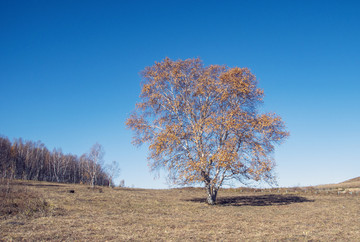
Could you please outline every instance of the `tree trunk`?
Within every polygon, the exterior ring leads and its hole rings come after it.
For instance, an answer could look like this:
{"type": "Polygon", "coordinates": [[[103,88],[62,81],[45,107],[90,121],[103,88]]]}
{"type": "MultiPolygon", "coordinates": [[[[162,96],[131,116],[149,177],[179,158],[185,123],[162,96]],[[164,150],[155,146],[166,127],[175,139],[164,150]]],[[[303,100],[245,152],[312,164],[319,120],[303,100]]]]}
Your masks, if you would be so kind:
{"type": "Polygon", "coordinates": [[[213,186],[210,184],[206,184],[207,198],[207,203],[210,205],[215,205],[216,203],[216,199],[218,190],[213,186]]]}
{"type": "Polygon", "coordinates": [[[95,182],[93,177],[91,180],[91,187],[94,188],[95,186],[95,182]]]}

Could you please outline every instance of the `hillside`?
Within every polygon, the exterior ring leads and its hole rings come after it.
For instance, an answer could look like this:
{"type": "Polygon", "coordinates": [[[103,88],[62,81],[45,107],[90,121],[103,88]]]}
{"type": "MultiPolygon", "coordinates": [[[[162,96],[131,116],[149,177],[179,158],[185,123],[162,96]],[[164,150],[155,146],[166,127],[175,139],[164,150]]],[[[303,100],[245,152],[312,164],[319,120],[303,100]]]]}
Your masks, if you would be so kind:
{"type": "MultiPolygon", "coordinates": [[[[348,195],[302,194],[270,190],[259,192],[231,189],[221,190],[217,206],[206,205],[204,201],[205,193],[202,189],[185,188],[181,189],[158,190],[119,188],[114,189],[106,188],[89,189],[87,185],[60,184],[44,182],[17,181],[10,185],[10,190],[33,195],[25,201],[26,212],[19,212],[15,214],[4,214],[0,216],[0,240],[26,240],[37,241],[41,240],[118,241],[150,241],[161,240],[170,241],[196,240],[200,241],[209,240],[220,240],[224,241],[247,240],[257,241],[262,240],[360,240],[360,234],[358,228],[360,213],[360,196],[348,195]],[[30,208],[27,203],[34,203],[30,208]]],[[[16,202],[15,197],[9,202],[16,202]]],[[[3,196],[2,201],[8,200],[3,196]]]]}
{"type": "Polygon", "coordinates": [[[335,184],[329,184],[316,186],[316,188],[323,189],[334,189],[346,191],[354,191],[359,192],[360,190],[360,177],[356,177],[356,178],[351,179],[335,184]]]}
{"type": "Polygon", "coordinates": [[[359,183],[360,186],[360,177],[355,177],[357,178],[350,179],[343,182],[342,183],[342,184],[347,183],[359,183]]]}

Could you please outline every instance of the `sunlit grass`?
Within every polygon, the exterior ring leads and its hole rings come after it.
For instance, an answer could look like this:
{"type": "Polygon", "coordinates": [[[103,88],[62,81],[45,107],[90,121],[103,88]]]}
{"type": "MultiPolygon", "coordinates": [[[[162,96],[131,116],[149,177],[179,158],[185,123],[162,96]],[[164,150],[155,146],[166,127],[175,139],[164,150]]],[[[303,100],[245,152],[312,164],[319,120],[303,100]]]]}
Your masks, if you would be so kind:
{"type": "Polygon", "coordinates": [[[37,216],[5,216],[0,221],[0,238],[7,240],[84,240],[98,241],[113,240],[119,241],[130,240],[152,241],[157,240],[175,241],[192,240],[221,240],[225,241],[244,240],[351,240],[355,241],[360,239],[359,225],[360,209],[360,196],[344,194],[343,195],[320,193],[313,193],[309,194],[282,190],[257,192],[235,189],[221,190],[219,196],[219,205],[210,206],[205,203],[205,191],[199,188],[191,189],[154,190],[119,188],[113,189],[109,188],[91,189],[84,185],[77,185],[22,181],[16,183],[17,188],[36,192],[38,198],[47,204],[47,210],[53,212],[36,212],[37,216]],[[69,192],[74,189],[74,193],[69,192]]]}

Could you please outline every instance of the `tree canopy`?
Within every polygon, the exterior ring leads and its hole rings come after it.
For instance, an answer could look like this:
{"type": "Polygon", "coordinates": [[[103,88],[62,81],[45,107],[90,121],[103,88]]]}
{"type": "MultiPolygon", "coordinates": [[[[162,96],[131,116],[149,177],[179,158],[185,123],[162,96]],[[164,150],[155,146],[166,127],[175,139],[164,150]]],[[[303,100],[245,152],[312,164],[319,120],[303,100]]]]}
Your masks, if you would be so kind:
{"type": "Polygon", "coordinates": [[[246,68],[212,65],[205,67],[200,59],[191,59],[174,61],[167,58],[161,62],[157,62],[152,66],[145,68],[142,73],[143,81],[140,97],[141,101],[136,104],[136,108],[125,124],[135,132],[133,144],[140,145],[146,142],[149,146],[149,163],[152,169],[165,168],[169,171],[169,175],[175,184],[187,184],[204,183],[207,193],[207,200],[210,205],[215,203],[218,190],[226,180],[236,179],[243,183],[249,180],[273,181],[273,175],[274,161],[272,155],[275,145],[280,143],[289,135],[281,118],[273,113],[260,113],[259,108],[263,101],[264,91],[257,87],[257,81],[254,75],[246,68]]]}

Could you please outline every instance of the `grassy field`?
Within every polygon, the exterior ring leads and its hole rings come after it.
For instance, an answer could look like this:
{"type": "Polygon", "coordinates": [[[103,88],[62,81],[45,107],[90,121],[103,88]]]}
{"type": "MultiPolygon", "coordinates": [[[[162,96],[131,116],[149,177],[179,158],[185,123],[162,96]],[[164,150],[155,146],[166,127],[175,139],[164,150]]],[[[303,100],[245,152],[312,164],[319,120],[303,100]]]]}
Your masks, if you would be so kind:
{"type": "Polygon", "coordinates": [[[10,186],[2,185],[0,224],[0,240],[9,241],[27,240],[32,241],[50,240],[57,241],[64,240],[71,241],[75,240],[102,241],[108,240],[125,241],[201,241],[208,240],[231,241],[247,240],[254,241],[293,241],[321,240],[360,241],[360,195],[356,194],[320,192],[287,189],[254,191],[246,189],[229,189],[220,191],[218,205],[210,207],[204,203],[205,191],[198,188],[191,188],[164,190],[124,189],[99,188],[91,189],[84,185],[77,185],[22,181],[16,181],[10,186]]]}

